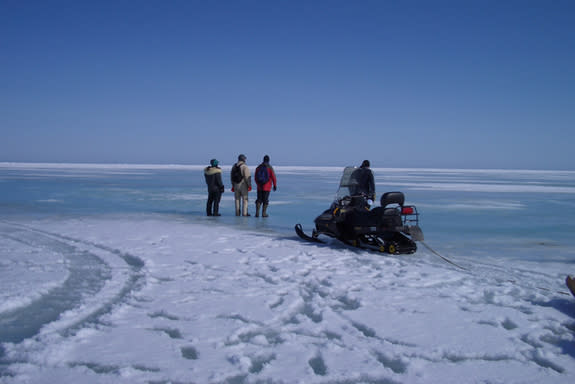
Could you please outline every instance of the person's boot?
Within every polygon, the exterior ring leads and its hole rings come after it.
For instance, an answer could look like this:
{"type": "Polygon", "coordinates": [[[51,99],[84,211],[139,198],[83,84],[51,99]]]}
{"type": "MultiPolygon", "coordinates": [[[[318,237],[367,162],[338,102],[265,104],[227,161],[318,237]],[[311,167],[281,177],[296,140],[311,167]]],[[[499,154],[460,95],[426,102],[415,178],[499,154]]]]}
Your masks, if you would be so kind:
{"type": "Polygon", "coordinates": [[[243,204],[243,216],[250,216],[250,214],[248,212],[248,200],[246,199],[244,199],[243,204]]]}
{"type": "Polygon", "coordinates": [[[268,204],[263,204],[262,217],[268,217],[267,210],[268,204]]]}
{"type": "Polygon", "coordinates": [[[221,214],[219,214],[219,208],[217,205],[215,208],[214,206],[213,216],[221,216],[221,214]]]}
{"type": "Polygon", "coordinates": [[[261,203],[257,202],[256,203],[256,210],[255,217],[259,217],[260,207],[261,207],[261,203]]]}
{"type": "Polygon", "coordinates": [[[240,206],[240,200],[235,200],[235,214],[236,216],[240,216],[241,215],[240,206]]]}

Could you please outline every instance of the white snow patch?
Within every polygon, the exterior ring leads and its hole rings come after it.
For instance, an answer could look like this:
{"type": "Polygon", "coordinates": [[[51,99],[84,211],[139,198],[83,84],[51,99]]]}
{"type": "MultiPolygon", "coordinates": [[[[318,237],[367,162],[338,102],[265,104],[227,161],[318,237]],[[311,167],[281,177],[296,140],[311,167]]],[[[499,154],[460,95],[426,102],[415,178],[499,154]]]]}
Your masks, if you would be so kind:
{"type": "MultiPolygon", "coordinates": [[[[458,270],[422,248],[413,256],[385,256],[338,245],[315,245],[292,239],[210,225],[193,224],[183,219],[154,216],[137,216],[129,218],[92,218],[26,222],[26,229],[53,234],[61,241],[99,256],[114,271],[102,291],[62,317],[58,324],[44,327],[37,336],[18,344],[4,343],[8,374],[1,378],[3,383],[42,383],[49,382],[116,383],[167,382],[180,383],[481,383],[572,383],[575,379],[575,301],[562,286],[568,265],[557,263],[518,262],[470,259],[461,255],[450,255],[470,271],[458,270]],[[129,255],[144,262],[139,283],[117,303],[106,305],[129,277],[129,267],[121,256],[129,255]],[[65,332],[67,325],[99,305],[103,308],[97,320],[71,332],[65,332]]],[[[28,252],[24,245],[20,250],[14,241],[4,241],[2,251],[28,252]]],[[[38,291],[32,279],[23,286],[38,291]]]]}

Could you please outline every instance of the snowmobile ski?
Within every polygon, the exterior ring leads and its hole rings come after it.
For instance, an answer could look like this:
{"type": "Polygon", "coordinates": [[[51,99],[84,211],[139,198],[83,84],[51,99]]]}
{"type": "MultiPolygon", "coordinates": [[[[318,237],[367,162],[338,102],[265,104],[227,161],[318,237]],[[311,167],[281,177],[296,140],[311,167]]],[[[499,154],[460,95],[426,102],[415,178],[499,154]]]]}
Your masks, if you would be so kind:
{"type": "Polygon", "coordinates": [[[316,237],[306,234],[303,230],[301,224],[300,225],[299,223],[295,225],[295,231],[298,236],[303,239],[307,241],[319,243],[323,243],[323,241],[316,237]]]}

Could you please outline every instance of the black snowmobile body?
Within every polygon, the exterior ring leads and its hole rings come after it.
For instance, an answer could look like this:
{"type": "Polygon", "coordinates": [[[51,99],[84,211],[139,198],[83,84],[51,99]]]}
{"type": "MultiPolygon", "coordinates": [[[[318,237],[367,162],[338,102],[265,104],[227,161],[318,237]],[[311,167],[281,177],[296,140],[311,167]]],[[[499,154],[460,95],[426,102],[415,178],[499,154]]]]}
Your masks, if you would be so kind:
{"type": "Polygon", "coordinates": [[[367,198],[361,195],[351,196],[346,192],[354,190],[353,185],[354,181],[351,175],[356,168],[347,167],[344,171],[337,197],[332,206],[315,219],[315,228],[311,236],[306,235],[299,224],[295,228],[299,236],[307,240],[320,242],[319,235],[325,235],[336,238],[345,243],[355,246],[393,254],[410,254],[416,252],[417,248],[416,241],[423,241],[423,234],[419,226],[419,214],[415,205],[405,205],[405,195],[401,192],[387,192],[381,197],[380,206],[370,210],[367,198]],[[343,190],[345,195],[340,195],[343,190]]]}

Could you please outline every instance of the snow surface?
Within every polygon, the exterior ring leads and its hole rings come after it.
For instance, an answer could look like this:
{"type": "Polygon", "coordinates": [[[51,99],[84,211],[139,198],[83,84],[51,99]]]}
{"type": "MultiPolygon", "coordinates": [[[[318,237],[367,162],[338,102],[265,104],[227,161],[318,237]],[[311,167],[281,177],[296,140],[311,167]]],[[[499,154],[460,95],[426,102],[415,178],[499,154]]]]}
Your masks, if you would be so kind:
{"type": "Polygon", "coordinates": [[[454,260],[466,270],[451,266],[421,246],[416,255],[388,256],[350,248],[336,242],[326,245],[308,244],[294,237],[243,230],[219,224],[217,219],[192,222],[183,216],[135,215],[131,217],[100,216],[96,217],[0,221],[0,229],[7,239],[2,246],[2,269],[18,271],[18,254],[26,253],[27,267],[37,270],[38,279],[29,282],[12,279],[1,284],[21,284],[3,292],[1,311],[18,309],[56,286],[66,285],[81,293],[55,320],[47,323],[31,338],[1,345],[0,383],[433,383],[575,383],[575,300],[563,285],[566,274],[573,271],[573,265],[563,262],[536,262],[489,259],[460,255],[454,260]]]}

